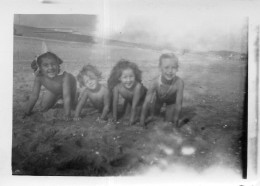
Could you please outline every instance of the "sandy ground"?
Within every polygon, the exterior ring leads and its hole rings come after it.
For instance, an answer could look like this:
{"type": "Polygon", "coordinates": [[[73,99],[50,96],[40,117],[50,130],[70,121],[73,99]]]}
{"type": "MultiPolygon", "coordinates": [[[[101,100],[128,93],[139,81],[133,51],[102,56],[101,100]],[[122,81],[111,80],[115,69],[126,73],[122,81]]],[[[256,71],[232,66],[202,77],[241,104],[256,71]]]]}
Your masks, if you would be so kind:
{"type": "MultiPolygon", "coordinates": [[[[30,67],[30,61],[17,59],[14,63],[13,106],[13,132],[12,155],[12,166],[13,174],[20,175],[82,175],[91,176],[126,175],[144,175],[152,166],[164,171],[168,167],[176,164],[185,166],[200,172],[205,171],[212,166],[221,165],[231,168],[236,174],[241,176],[241,149],[243,126],[243,109],[245,78],[245,61],[222,58],[212,55],[189,53],[180,57],[180,66],[179,75],[185,82],[184,102],[182,114],[183,124],[181,128],[173,128],[159,118],[155,121],[148,124],[149,128],[145,129],[138,125],[128,126],[123,118],[118,124],[112,123],[99,124],[95,121],[99,114],[87,107],[84,111],[84,118],[78,122],[66,122],[61,120],[63,111],[59,108],[53,109],[44,114],[36,112],[29,118],[23,120],[21,117],[24,110],[24,106],[28,100],[32,85],[33,77],[30,67]]],[[[146,61],[145,55],[140,56],[143,52],[139,49],[132,49],[128,57],[138,63],[143,72],[143,77],[145,86],[157,73],[157,65],[158,53],[151,51],[144,53],[149,54],[146,61]]],[[[93,58],[88,60],[97,59],[96,63],[104,74],[104,82],[107,77],[112,65],[105,65],[109,62],[113,64],[126,53],[127,59],[127,50],[114,47],[109,50],[109,57],[103,64],[101,59],[93,58]]],[[[75,75],[85,61],[71,63],[66,59],[63,68],[75,75]]]]}

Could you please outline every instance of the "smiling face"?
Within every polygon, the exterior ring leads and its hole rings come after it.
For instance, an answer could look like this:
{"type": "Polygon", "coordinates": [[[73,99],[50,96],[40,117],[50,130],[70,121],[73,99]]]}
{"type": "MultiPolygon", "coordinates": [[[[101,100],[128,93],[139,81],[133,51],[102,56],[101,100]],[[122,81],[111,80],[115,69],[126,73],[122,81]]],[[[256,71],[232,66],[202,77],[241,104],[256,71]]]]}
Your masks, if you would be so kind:
{"type": "Polygon", "coordinates": [[[59,65],[55,59],[53,58],[42,58],[41,61],[40,66],[40,70],[43,75],[49,78],[55,78],[59,73],[59,65]]]}
{"type": "Polygon", "coordinates": [[[83,77],[83,81],[85,85],[88,89],[93,90],[97,88],[98,84],[98,77],[95,75],[96,74],[90,71],[88,71],[83,77]]]}
{"type": "Polygon", "coordinates": [[[178,62],[175,60],[171,58],[165,58],[161,60],[161,63],[160,68],[162,76],[167,80],[171,80],[175,77],[178,70],[178,62]]]}
{"type": "Polygon", "coordinates": [[[128,69],[124,69],[122,72],[120,79],[119,79],[125,88],[129,89],[132,88],[135,83],[135,75],[132,69],[130,68],[126,68],[128,69]]]}

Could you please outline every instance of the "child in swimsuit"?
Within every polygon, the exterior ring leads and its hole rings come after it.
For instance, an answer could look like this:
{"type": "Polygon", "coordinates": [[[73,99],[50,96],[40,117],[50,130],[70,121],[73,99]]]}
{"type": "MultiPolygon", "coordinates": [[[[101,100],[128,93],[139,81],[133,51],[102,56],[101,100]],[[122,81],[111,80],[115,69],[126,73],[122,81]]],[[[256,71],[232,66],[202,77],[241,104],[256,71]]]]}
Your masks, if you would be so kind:
{"type": "Polygon", "coordinates": [[[107,118],[108,112],[109,114],[110,105],[110,101],[111,97],[107,87],[106,87],[99,82],[101,78],[101,72],[98,71],[97,68],[89,64],[85,65],[79,73],[77,77],[77,79],[80,85],[80,87],[85,87],[85,88],[80,99],[76,108],[74,120],[76,121],[80,120],[80,113],[83,107],[87,100],[91,100],[90,101],[95,108],[99,110],[102,114],[101,114],[100,118],[97,119],[97,121],[103,123],[107,118]]]}
{"type": "Polygon", "coordinates": [[[159,59],[159,68],[161,73],[160,76],[153,79],[151,86],[148,90],[142,110],[141,119],[141,124],[144,125],[145,121],[148,112],[149,110],[152,118],[154,114],[159,114],[163,104],[166,104],[165,120],[172,123],[177,126],[179,125],[179,118],[182,107],[183,95],[184,83],[182,79],[176,75],[178,68],[178,58],[174,54],[169,53],[165,54],[162,54],[159,59]]]}
{"type": "Polygon", "coordinates": [[[51,52],[46,52],[38,57],[32,62],[31,66],[34,71],[35,77],[33,86],[32,93],[28,102],[24,116],[25,117],[30,115],[39,97],[40,91],[42,86],[46,88],[46,90],[43,95],[41,102],[40,111],[44,112],[48,110],[54,106],[57,101],[61,98],[63,98],[65,115],[65,120],[69,120],[71,115],[71,110],[76,102],[76,89],[77,91],[76,81],[75,77],[71,74],[66,72],[60,73],[60,66],[63,62],[57,55],[51,52]]]}
{"type": "Polygon", "coordinates": [[[110,76],[108,80],[108,85],[113,94],[113,118],[116,122],[118,118],[118,106],[119,94],[125,101],[125,105],[128,104],[132,107],[131,108],[130,121],[129,120],[130,125],[134,124],[139,118],[137,113],[140,113],[143,102],[144,101],[147,89],[143,86],[141,78],[141,72],[136,64],[132,62],[130,62],[126,60],[120,60],[113,68],[111,72],[110,76]]]}

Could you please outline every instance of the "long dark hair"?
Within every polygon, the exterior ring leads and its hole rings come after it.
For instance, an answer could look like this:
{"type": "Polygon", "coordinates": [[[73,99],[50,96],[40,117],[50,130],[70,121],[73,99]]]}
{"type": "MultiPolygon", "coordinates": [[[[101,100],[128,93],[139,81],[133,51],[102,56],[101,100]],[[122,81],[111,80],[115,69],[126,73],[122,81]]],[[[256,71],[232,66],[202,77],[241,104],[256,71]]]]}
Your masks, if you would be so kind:
{"type": "Polygon", "coordinates": [[[141,83],[142,79],[141,74],[142,76],[142,73],[138,66],[133,62],[127,61],[129,60],[122,59],[121,60],[117,62],[117,63],[113,68],[111,71],[110,76],[108,80],[108,88],[111,90],[118,84],[120,83],[120,80],[119,80],[122,74],[122,71],[129,68],[133,70],[135,77],[135,79],[136,81],[141,83]]]}

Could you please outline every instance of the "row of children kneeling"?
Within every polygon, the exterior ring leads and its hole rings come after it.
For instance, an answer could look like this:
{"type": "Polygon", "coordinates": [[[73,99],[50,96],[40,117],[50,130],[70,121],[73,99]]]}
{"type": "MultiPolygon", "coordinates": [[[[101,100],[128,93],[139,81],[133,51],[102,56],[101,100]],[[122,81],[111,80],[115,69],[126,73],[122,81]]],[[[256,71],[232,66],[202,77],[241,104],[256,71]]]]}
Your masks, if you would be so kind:
{"type": "Polygon", "coordinates": [[[104,122],[107,120],[118,121],[118,108],[119,94],[124,100],[124,108],[130,105],[130,116],[129,123],[133,124],[139,121],[141,125],[145,126],[146,121],[151,119],[155,115],[161,113],[161,109],[165,104],[165,121],[170,122],[178,127],[179,123],[179,118],[182,106],[184,83],[182,79],[176,75],[178,68],[178,59],[174,54],[170,53],[162,54],[159,59],[159,64],[160,74],[152,80],[148,90],[142,83],[141,71],[135,63],[125,60],[120,60],[113,68],[111,72],[106,86],[100,83],[101,77],[101,72],[94,66],[89,64],[84,66],[80,71],[76,78],[71,74],[66,72],[60,73],[60,66],[63,62],[57,55],[51,52],[47,52],[37,57],[32,63],[31,66],[34,71],[35,77],[32,92],[25,111],[24,117],[30,116],[40,94],[41,86],[45,87],[46,90],[43,95],[40,105],[40,111],[44,112],[53,107],[59,99],[63,99],[65,120],[73,119],[76,121],[80,120],[81,111],[87,100],[91,102],[94,107],[100,111],[101,115],[98,119],[99,122],[104,122]],[[77,79],[80,86],[84,88],[83,92],[78,100],[77,87],[77,79]],[[112,110],[112,118],[108,119],[108,114],[112,110]],[[75,114],[72,118],[71,110],[75,110],[75,114]]]}

